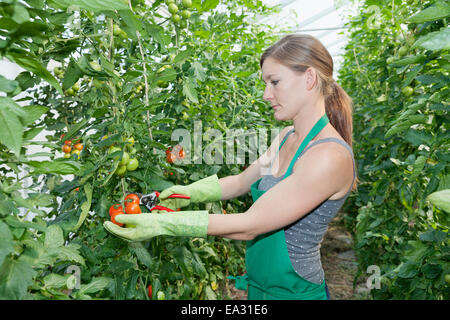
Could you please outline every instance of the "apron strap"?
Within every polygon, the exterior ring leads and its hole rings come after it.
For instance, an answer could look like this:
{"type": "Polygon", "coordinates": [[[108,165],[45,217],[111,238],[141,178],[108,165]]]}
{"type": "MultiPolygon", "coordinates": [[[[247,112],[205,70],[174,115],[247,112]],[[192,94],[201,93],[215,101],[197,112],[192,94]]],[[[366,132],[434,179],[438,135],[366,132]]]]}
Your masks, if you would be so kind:
{"type": "Polygon", "coordinates": [[[328,119],[326,112],[316,123],[304,139],[300,145],[289,166],[287,170],[283,179],[287,177],[291,174],[295,161],[300,155],[304,149],[315,136],[329,123],[329,119],[328,119]]]}

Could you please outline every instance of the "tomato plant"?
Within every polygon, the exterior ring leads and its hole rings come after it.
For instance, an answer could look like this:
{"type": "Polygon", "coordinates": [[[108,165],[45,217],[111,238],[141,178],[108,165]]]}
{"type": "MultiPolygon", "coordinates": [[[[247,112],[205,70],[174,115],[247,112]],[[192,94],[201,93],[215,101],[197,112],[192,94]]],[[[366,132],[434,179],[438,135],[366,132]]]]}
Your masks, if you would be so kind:
{"type": "MultiPolygon", "coordinates": [[[[271,111],[262,100],[263,84],[259,78],[259,57],[278,31],[258,24],[249,24],[247,20],[273,11],[259,2],[237,0],[227,1],[205,0],[174,2],[178,9],[174,16],[160,13],[159,6],[168,7],[162,2],[101,0],[77,1],[75,5],[67,1],[13,0],[0,2],[2,21],[0,55],[26,69],[12,80],[1,77],[0,140],[0,274],[9,276],[0,278],[0,299],[148,299],[148,286],[167,299],[210,299],[226,297],[227,292],[210,288],[213,281],[223,288],[228,274],[241,274],[244,266],[244,243],[215,238],[199,239],[160,237],[141,243],[128,243],[107,233],[102,223],[112,218],[108,213],[110,205],[130,192],[147,193],[177,184],[187,184],[220,171],[222,175],[237,174],[241,164],[167,164],[165,150],[172,144],[170,132],[177,127],[193,131],[194,119],[201,119],[206,128],[219,129],[224,136],[226,128],[237,129],[245,122],[247,127],[274,128],[271,111]],[[81,287],[68,292],[66,280],[71,276],[65,272],[75,266],[80,269],[81,287]],[[71,151],[60,157],[63,141],[67,141],[71,151]],[[32,147],[43,148],[36,153],[32,147]]],[[[229,213],[244,212],[252,199],[247,195],[239,199],[212,204],[196,204],[187,209],[207,209],[214,213],[222,213],[223,206],[229,213]]],[[[184,146],[186,160],[192,156],[184,146]]]]}
{"type": "Polygon", "coordinates": [[[429,201],[429,196],[438,191],[450,189],[448,144],[448,104],[450,92],[448,84],[450,61],[448,41],[448,13],[450,9],[447,1],[404,1],[367,1],[361,4],[357,15],[351,18],[348,24],[350,39],[345,52],[343,65],[339,72],[339,81],[354,100],[354,150],[360,182],[358,189],[345,205],[346,219],[349,227],[355,234],[355,246],[359,263],[359,275],[365,275],[369,266],[379,266],[381,273],[381,288],[370,290],[374,299],[449,299],[450,291],[444,280],[444,275],[450,271],[448,245],[449,215],[442,203],[429,201]],[[375,28],[367,22],[372,18],[371,4],[380,7],[380,26],[375,28]]]}

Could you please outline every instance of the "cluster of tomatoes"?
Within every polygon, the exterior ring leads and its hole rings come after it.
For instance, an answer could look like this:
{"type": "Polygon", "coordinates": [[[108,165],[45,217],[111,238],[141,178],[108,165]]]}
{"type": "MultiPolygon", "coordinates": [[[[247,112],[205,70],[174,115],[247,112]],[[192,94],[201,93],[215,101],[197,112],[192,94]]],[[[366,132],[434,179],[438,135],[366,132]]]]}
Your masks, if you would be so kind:
{"type": "Polygon", "coordinates": [[[65,140],[63,146],[62,145],[62,150],[64,153],[64,158],[69,158],[73,155],[75,154],[78,160],[80,157],[80,155],[83,148],[83,144],[81,144],[79,139],[75,139],[74,143],[72,140],[65,140]]]}
{"type": "MultiPolygon", "coordinates": [[[[122,214],[140,214],[142,213],[141,209],[139,205],[140,201],[139,197],[135,194],[129,194],[125,197],[124,201],[125,205],[125,213],[122,206],[122,205],[118,203],[111,206],[109,210],[110,217],[112,222],[117,225],[122,227],[124,224],[116,222],[115,218],[116,218],[117,215],[122,214]]],[[[131,228],[135,227],[136,226],[126,224],[125,226],[131,228]]]]}
{"type": "Polygon", "coordinates": [[[192,1],[190,0],[183,0],[177,5],[175,0],[166,0],[166,3],[168,7],[168,10],[171,14],[171,18],[172,22],[181,25],[179,26],[183,28],[187,27],[186,20],[190,18],[191,14],[191,11],[189,10],[192,6],[192,1]],[[184,9],[180,11],[179,7],[181,5],[184,9]]]}
{"type": "Polygon", "coordinates": [[[181,145],[177,145],[173,147],[169,147],[166,151],[166,161],[171,164],[172,164],[178,160],[181,160],[185,158],[186,154],[182,146],[181,145]]]}
{"type": "MultiPolygon", "coordinates": [[[[125,140],[127,143],[125,149],[122,153],[122,158],[120,159],[118,167],[114,173],[119,176],[123,176],[128,171],[133,171],[137,169],[139,165],[139,161],[135,158],[132,158],[133,155],[136,154],[136,150],[133,146],[135,142],[134,138],[132,137],[125,140]]],[[[108,154],[111,154],[115,152],[122,151],[122,149],[116,146],[112,145],[108,150],[108,154]]],[[[105,135],[102,139],[103,140],[107,138],[105,135]]],[[[114,158],[118,161],[119,156],[114,158]]]]}

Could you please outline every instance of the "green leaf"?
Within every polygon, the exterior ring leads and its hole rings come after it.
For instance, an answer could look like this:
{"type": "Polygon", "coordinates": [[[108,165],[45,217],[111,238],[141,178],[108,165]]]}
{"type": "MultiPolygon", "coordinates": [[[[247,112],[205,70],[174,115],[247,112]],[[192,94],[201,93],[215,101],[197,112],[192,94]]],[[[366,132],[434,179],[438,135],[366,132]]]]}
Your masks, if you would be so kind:
{"type": "Polygon", "coordinates": [[[152,258],[150,254],[147,249],[143,246],[141,242],[130,242],[129,245],[130,251],[132,251],[136,256],[139,261],[146,266],[146,267],[151,268],[152,260],[152,258]]]}
{"type": "Polygon", "coordinates": [[[442,267],[438,264],[432,263],[427,263],[422,269],[422,271],[427,279],[434,279],[438,277],[441,273],[443,271],[442,267]]]}
{"type": "Polygon", "coordinates": [[[62,229],[57,225],[52,225],[48,227],[48,228],[45,235],[45,240],[44,245],[49,248],[56,248],[64,245],[64,238],[62,229]]]}
{"type": "Polygon", "coordinates": [[[450,213],[450,189],[446,189],[444,190],[438,191],[431,194],[427,196],[427,200],[448,213],[450,213]]]}
{"type": "Polygon", "coordinates": [[[198,103],[198,100],[197,91],[194,86],[193,82],[190,78],[186,78],[184,81],[183,86],[183,93],[188,99],[194,103],[198,103]]]}
{"type": "Polygon", "coordinates": [[[86,119],[84,119],[79,122],[71,126],[70,127],[66,135],[65,134],[65,139],[70,139],[77,134],[82,128],[86,128],[85,127],[88,122],[88,120],[86,119]]]}
{"type": "Polygon", "coordinates": [[[139,19],[137,19],[135,15],[127,8],[127,10],[123,10],[119,11],[119,14],[122,19],[123,23],[122,28],[127,34],[130,38],[136,41],[138,40],[136,34],[137,30],[140,34],[140,35],[145,37],[146,36],[141,33],[143,32],[142,23],[139,19]]]}
{"type": "Polygon", "coordinates": [[[0,97],[0,143],[4,144],[7,148],[14,152],[17,157],[19,156],[22,145],[22,137],[24,129],[23,124],[21,120],[25,117],[25,113],[19,105],[13,100],[9,98],[5,97],[0,97]]]}
{"type": "Polygon", "coordinates": [[[421,37],[413,44],[412,49],[420,47],[429,50],[433,51],[444,50],[450,50],[450,26],[439,31],[432,32],[425,35],[421,37]]]}
{"type": "Polygon", "coordinates": [[[429,7],[414,15],[408,18],[407,21],[411,23],[417,23],[417,24],[429,21],[439,20],[450,16],[450,3],[447,1],[437,1],[433,6],[429,7]]]}
{"type": "Polygon", "coordinates": [[[440,230],[434,229],[431,228],[431,229],[427,231],[422,233],[418,236],[421,241],[440,242],[444,241],[447,237],[448,236],[447,233],[440,230]]]}
{"type": "Polygon", "coordinates": [[[201,12],[210,11],[217,7],[218,6],[220,1],[218,0],[205,0],[201,5],[195,6],[198,11],[201,12]]]}
{"type": "Polygon", "coordinates": [[[89,11],[99,12],[109,10],[125,10],[129,9],[127,0],[51,0],[48,2],[52,3],[62,9],[66,9],[69,7],[83,9],[89,11]]]}
{"type": "Polygon", "coordinates": [[[182,51],[174,58],[173,63],[178,63],[182,62],[194,54],[195,51],[191,48],[185,49],[187,50],[182,51]]]}
{"type": "Polygon", "coordinates": [[[26,295],[28,286],[32,285],[32,280],[36,273],[28,262],[20,260],[15,260],[7,258],[1,266],[0,269],[0,299],[3,300],[7,299],[16,300],[20,300],[26,295]]]}
{"type": "Polygon", "coordinates": [[[71,59],[67,68],[64,74],[63,85],[63,89],[66,90],[70,88],[77,82],[79,78],[83,76],[83,72],[82,71],[79,67],[75,60],[71,59]]]}
{"type": "Polygon", "coordinates": [[[203,67],[199,62],[195,61],[194,63],[193,61],[192,68],[193,68],[195,77],[202,82],[206,80],[206,75],[205,71],[203,67]]]}
{"type": "Polygon", "coordinates": [[[174,69],[170,68],[168,69],[166,69],[161,72],[157,74],[157,80],[166,81],[171,81],[175,80],[177,76],[177,72],[174,69]]]}
{"type": "Polygon", "coordinates": [[[47,231],[47,227],[41,225],[33,222],[27,221],[19,221],[16,216],[9,215],[4,221],[10,226],[16,228],[27,228],[34,229],[38,231],[45,232],[47,231]]]}
{"type": "Polygon", "coordinates": [[[427,157],[420,155],[422,156],[417,157],[417,158],[414,163],[413,167],[413,171],[410,177],[410,180],[413,181],[421,174],[425,165],[427,158],[427,157]]]}
{"type": "Polygon", "coordinates": [[[398,269],[398,277],[403,278],[412,278],[418,274],[419,265],[417,263],[410,261],[408,261],[404,263],[401,263],[398,269]]]}
{"type": "Polygon", "coordinates": [[[67,286],[67,281],[71,275],[67,275],[63,276],[58,274],[52,273],[49,274],[43,278],[44,284],[45,287],[56,288],[66,288],[67,286]]]}
{"type": "Polygon", "coordinates": [[[406,74],[405,79],[402,84],[402,87],[405,87],[409,85],[414,79],[417,75],[423,68],[425,66],[421,65],[418,65],[414,67],[406,74]]]}
{"type": "Polygon", "coordinates": [[[407,129],[409,129],[412,124],[408,121],[404,121],[391,127],[386,133],[385,136],[385,138],[387,138],[393,135],[404,131],[407,129]]]}
{"type": "Polygon", "coordinates": [[[26,8],[20,4],[16,3],[14,6],[14,11],[12,17],[11,15],[12,20],[19,24],[21,24],[30,20],[30,16],[26,8]]]}
{"type": "Polygon", "coordinates": [[[22,53],[18,52],[11,51],[5,56],[10,60],[16,63],[23,68],[33,73],[37,76],[48,82],[51,85],[62,95],[63,95],[62,89],[59,83],[49,71],[45,68],[36,60],[27,53],[28,52],[23,51],[22,53]]]}
{"type": "Polygon", "coordinates": [[[113,279],[105,277],[96,277],[98,278],[93,278],[89,284],[87,284],[81,285],[81,287],[78,293],[80,295],[90,294],[95,293],[109,287],[113,280],[113,279]]]}
{"type": "Polygon", "coordinates": [[[205,291],[205,296],[206,300],[217,300],[217,297],[215,293],[209,285],[206,285],[204,291],[205,289],[204,293],[205,291]]]}
{"type": "Polygon", "coordinates": [[[23,162],[30,166],[34,169],[33,173],[36,174],[40,173],[47,174],[53,173],[62,175],[69,174],[77,174],[81,168],[81,164],[75,161],[63,159],[57,159],[53,161],[33,161],[23,162]]]}
{"type": "Polygon", "coordinates": [[[87,200],[81,205],[82,212],[76,225],[73,230],[77,230],[82,224],[86,218],[89,212],[91,206],[92,200],[92,186],[88,183],[84,185],[84,189],[87,200]]]}
{"type": "Polygon", "coordinates": [[[1,75],[0,76],[0,91],[8,93],[14,92],[17,88],[19,84],[18,82],[14,80],[10,80],[1,75]]]}
{"type": "MultiPolygon", "coordinates": [[[[0,266],[3,264],[4,260],[10,253],[14,252],[14,241],[13,243],[12,239],[5,239],[2,237],[0,237],[0,266]]],[[[0,223],[5,226],[8,228],[4,223],[0,223]]],[[[12,237],[11,233],[9,232],[11,236],[12,237]]],[[[0,234],[1,236],[1,232],[0,234]]]]}
{"type": "Polygon", "coordinates": [[[23,122],[25,126],[27,126],[33,124],[36,120],[40,119],[41,116],[46,113],[49,109],[48,107],[33,105],[29,105],[31,106],[26,106],[22,108],[25,112],[25,114],[23,118],[23,122]]]}

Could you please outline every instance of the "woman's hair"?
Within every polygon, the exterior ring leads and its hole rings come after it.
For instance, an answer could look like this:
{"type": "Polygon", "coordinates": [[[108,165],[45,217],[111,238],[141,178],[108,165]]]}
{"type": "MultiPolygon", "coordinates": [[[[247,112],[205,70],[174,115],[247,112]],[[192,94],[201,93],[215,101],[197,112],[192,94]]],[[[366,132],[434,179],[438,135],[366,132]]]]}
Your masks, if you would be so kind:
{"type": "Polygon", "coordinates": [[[310,67],[314,68],[318,75],[318,89],[322,94],[325,100],[325,109],[330,122],[347,143],[352,147],[352,133],[353,129],[352,122],[352,100],[342,87],[333,79],[333,61],[331,56],[328,51],[319,40],[312,36],[303,34],[291,34],[285,36],[269,48],[262,54],[260,61],[261,69],[265,60],[269,57],[297,72],[303,73],[310,67]]]}
{"type": "Polygon", "coordinates": [[[261,68],[265,60],[269,57],[290,68],[294,71],[303,72],[309,67],[313,67],[317,71],[318,77],[318,89],[324,97],[327,116],[333,126],[350,146],[352,146],[352,100],[344,90],[337,84],[333,78],[333,61],[331,56],[327,50],[319,40],[309,35],[295,34],[291,34],[284,37],[265,51],[261,57],[260,62],[261,68]]]}

